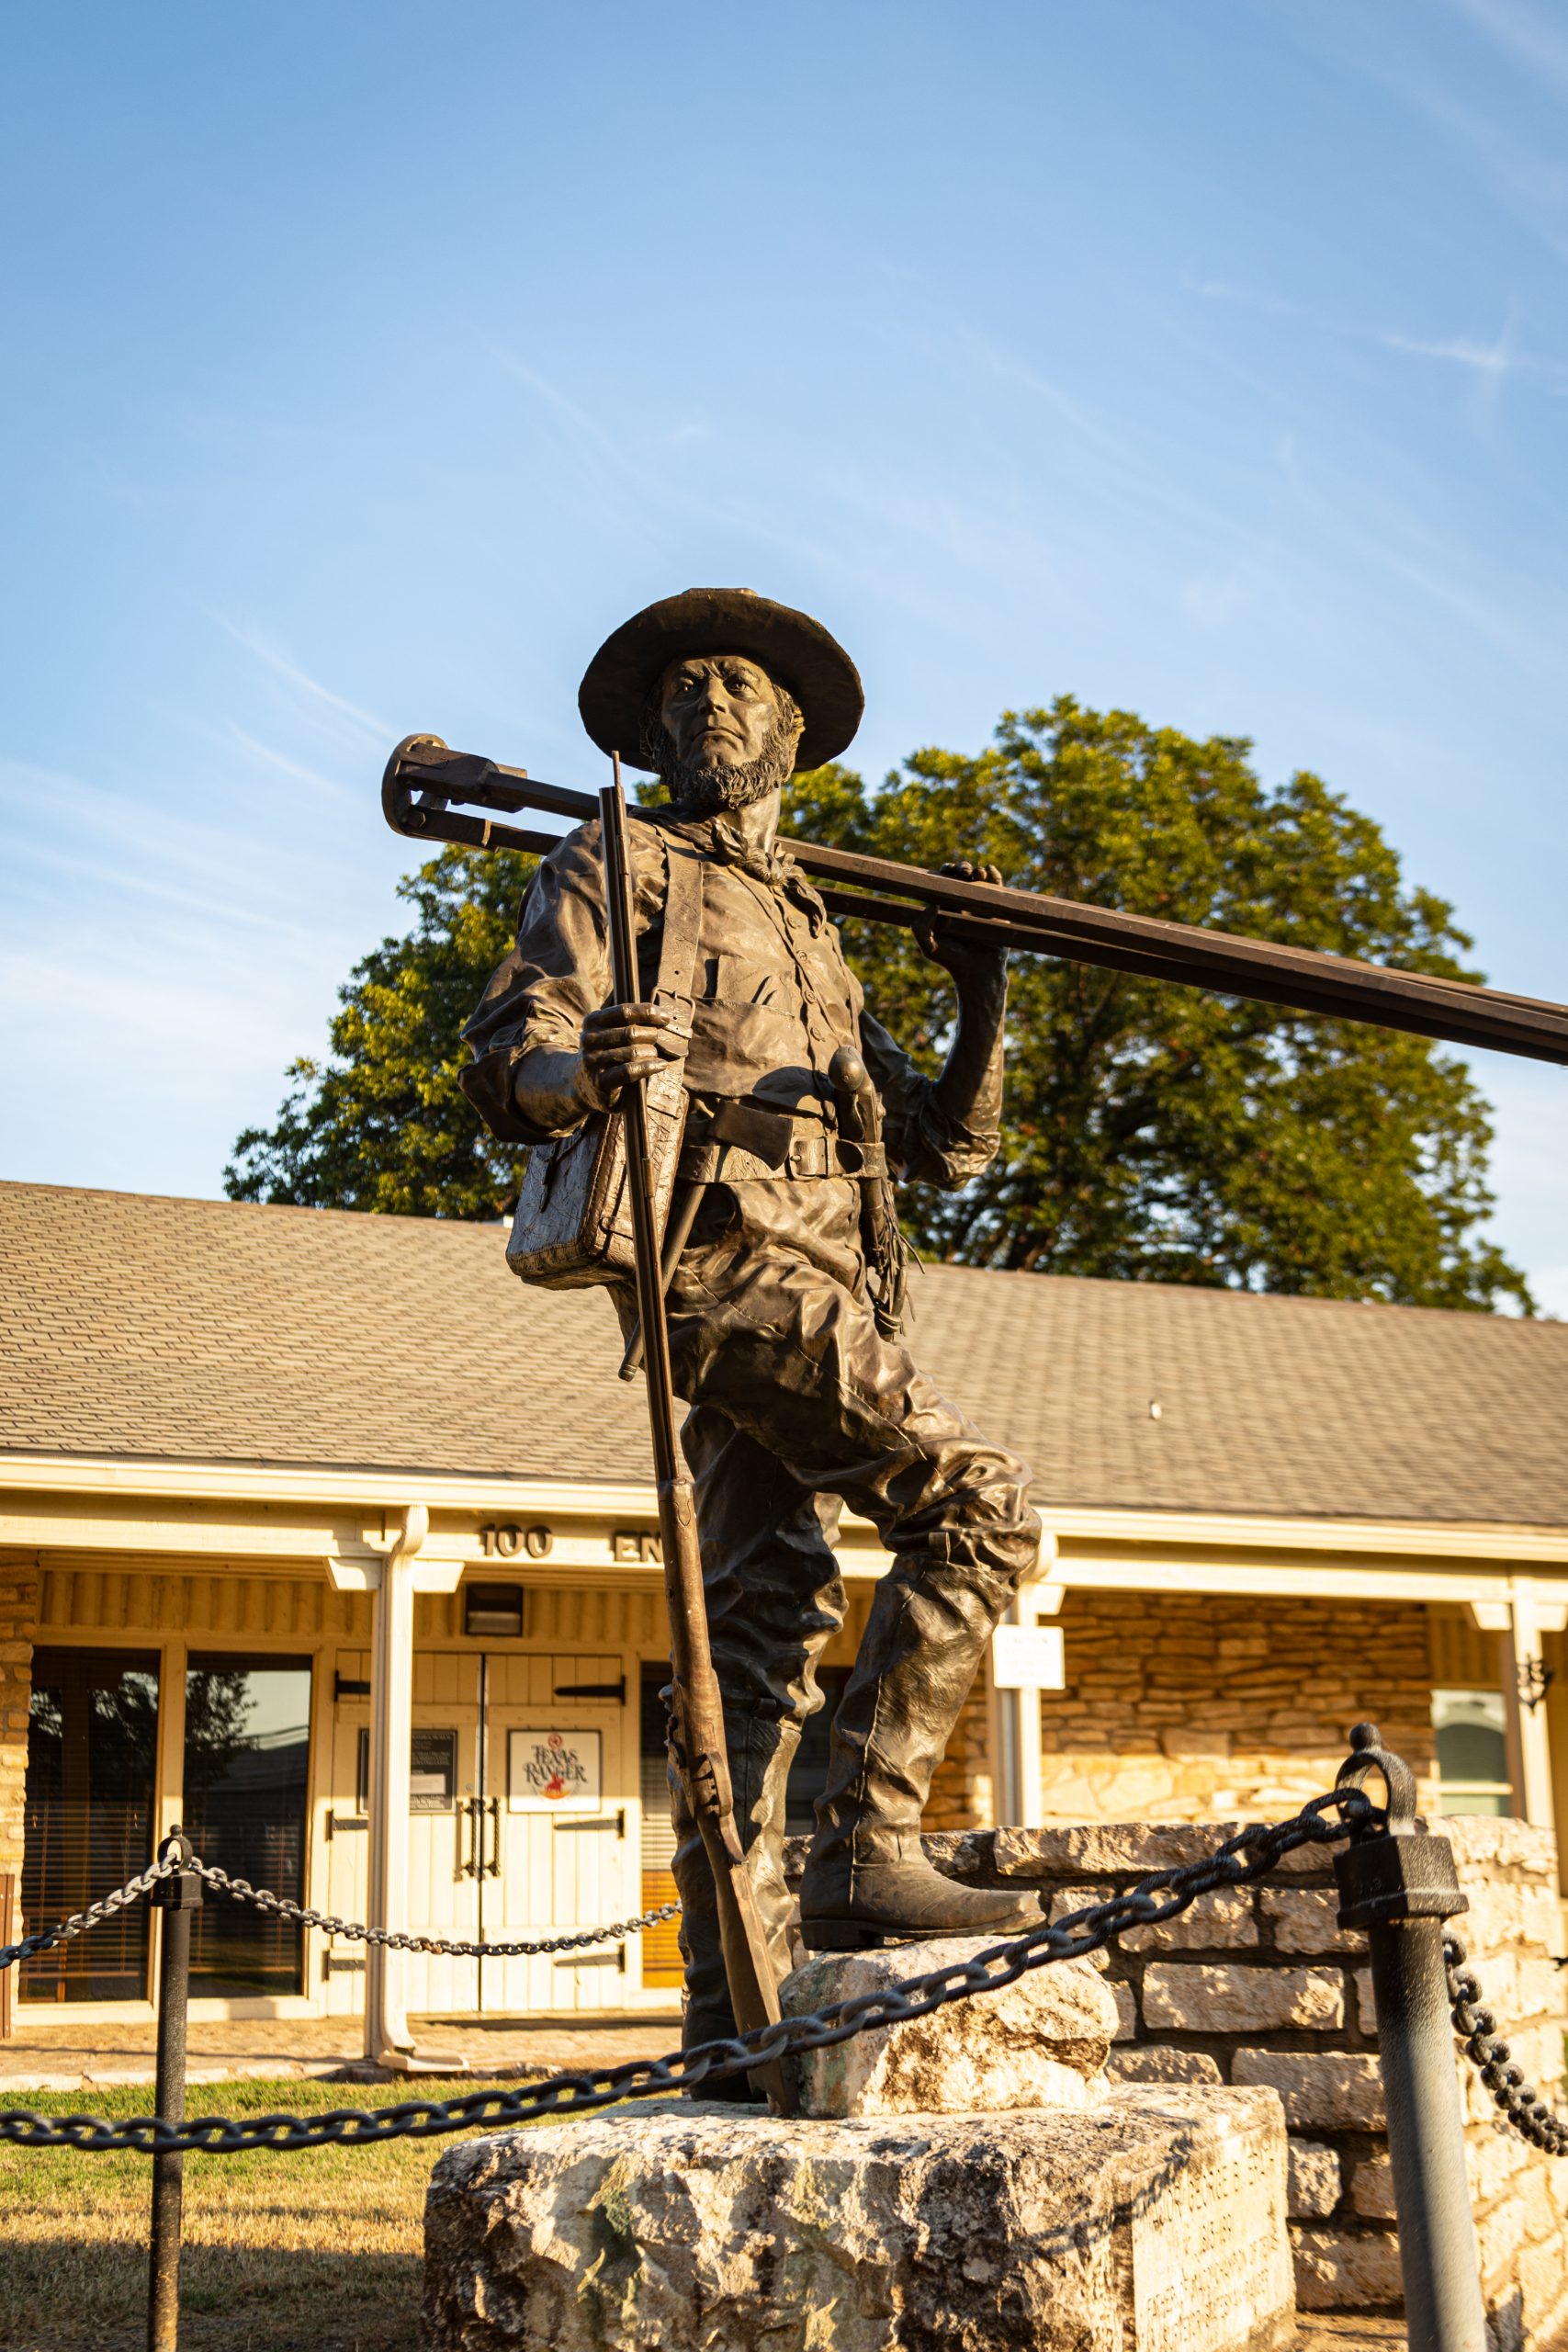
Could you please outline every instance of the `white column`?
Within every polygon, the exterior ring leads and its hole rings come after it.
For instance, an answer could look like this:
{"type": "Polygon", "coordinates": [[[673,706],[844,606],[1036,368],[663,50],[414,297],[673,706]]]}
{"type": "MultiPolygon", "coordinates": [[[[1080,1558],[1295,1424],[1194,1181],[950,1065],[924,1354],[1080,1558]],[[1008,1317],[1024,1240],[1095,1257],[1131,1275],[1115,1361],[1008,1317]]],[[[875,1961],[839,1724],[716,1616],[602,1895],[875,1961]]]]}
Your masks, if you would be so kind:
{"type": "MultiPolygon", "coordinates": [[[[409,1781],[411,1755],[414,1562],[428,1532],[428,1510],[418,1504],[404,1510],[402,1527],[383,1558],[374,1605],[368,1777],[368,1926],[404,1930],[408,1920],[409,1781]]],[[[378,1944],[367,1947],[365,2034],[366,2058],[375,2064],[388,2064],[412,2054],[412,2042],[401,1996],[401,1955],[378,1944]]]]}
{"type": "MultiPolygon", "coordinates": [[[[367,1534],[364,1544],[380,1557],[329,1557],[325,1565],[335,1589],[373,1593],[367,1925],[405,1932],[409,1925],[409,1842],[414,1599],[418,1592],[453,1592],[461,1578],[463,1562],[421,1555],[429,1532],[429,1511],[423,1503],[407,1506],[389,1541],[367,1534]]],[[[402,1955],[373,1944],[366,1949],[365,2055],[371,2064],[410,2070],[462,2071],[468,2063],[457,2053],[416,2057],[401,1994],[402,1955]]]]}
{"type": "Polygon", "coordinates": [[[1514,1815],[1542,1826],[1554,1826],[1551,1763],[1546,1704],[1529,1704],[1531,1671],[1542,1664],[1542,1633],[1562,1631],[1568,1604],[1539,1600],[1529,1578],[1514,1577],[1508,1602],[1472,1602],[1472,1613],[1479,1629],[1497,1633],[1509,1776],[1514,1787],[1514,1815]]]}
{"type": "MultiPolygon", "coordinates": [[[[1037,1826],[1043,1809],[1040,1700],[1041,1689],[1054,1686],[1043,1681],[1015,1682],[1005,1667],[998,1667],[997,1652],[1006,1648],[993,1640],[992,1675],[997,1743],[995,1810],[998,1826],[1037,1826]]],[[[1061,1606],[1062,1586],[1050,1578],[1057,1556],[1055,1535],[1043,1533],[1035,1575],[1020,1587],[1018,1598],[1004,1615],[1003,1626],[1037,1630],[1042,1618],[1055,1614],[1061,1606]]]]}

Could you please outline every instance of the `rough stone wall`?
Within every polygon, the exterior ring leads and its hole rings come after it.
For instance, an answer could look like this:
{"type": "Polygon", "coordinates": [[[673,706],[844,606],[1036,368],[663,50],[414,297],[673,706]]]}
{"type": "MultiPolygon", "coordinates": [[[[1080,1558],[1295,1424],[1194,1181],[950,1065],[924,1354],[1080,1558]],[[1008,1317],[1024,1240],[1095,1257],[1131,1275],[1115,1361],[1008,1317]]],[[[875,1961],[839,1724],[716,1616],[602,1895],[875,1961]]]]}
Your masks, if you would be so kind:
{"type": "MultiPolygon", "coordinates": [[[[1307,1849],[1261,1887],[1208,1895],[1178,1921],[1127,1933],[1106,1962],[1122,2020],[1110,2072],[1126,2082],[1181,2081],[1272,2086],[1283,2100],[1291,2144],[1291,2211],[1300,2305],[1310,2312],[1397,2311],[1402,2297],[1370,1981],[1362,1936],[1338,1930],[1333,1873],[1307,1849]]],[[[1566,1975],[1552,1964],[1560,1945],[1555,1838],[1550,1831],[1511,1820],[1445,1820],[1471,1910],[1455,1923],[1517,2061],[1543,2090],[1562,2098],[1566,1975]]],[[[1568,2339],[1568,2159],[1544,2156],[1507,2132],[1468,2064],[1459,2067],[1481,2262],[1495,2352],[1541,2352],[1568,2339]]],[[[935,1860],[976,1883],[1041,1885],[1055,1917],[1091,1903],[1150,1872],[1195,1860],[1234,1832],[1235,1822],[1182,1826],[1109,1826],[990,1833],[931,1841],[935,1860]]]]}
{"type": "Polygon", "coordinates": [[[31,1663],[38,1609],[38,1575],[34,1555],[0,1552],[0,1875],[14,1873],[19,1878],[23,1854],[23,1811],[31,1678],[31,1663]]]}
{"type": "Polygon", "coordinates": [[[1066,1689],[1041,1697],[1044,1822],[1204,1821],[1289,1812],[1329,1783],[1355,1721],[1372,1719],[1426,1783],[1435,1770],[1427,1616],[1423,1606],[1297,1599],[1233,1600],[1218,1596],[1067,1591],[1062,1606],[1066,1689]]]}

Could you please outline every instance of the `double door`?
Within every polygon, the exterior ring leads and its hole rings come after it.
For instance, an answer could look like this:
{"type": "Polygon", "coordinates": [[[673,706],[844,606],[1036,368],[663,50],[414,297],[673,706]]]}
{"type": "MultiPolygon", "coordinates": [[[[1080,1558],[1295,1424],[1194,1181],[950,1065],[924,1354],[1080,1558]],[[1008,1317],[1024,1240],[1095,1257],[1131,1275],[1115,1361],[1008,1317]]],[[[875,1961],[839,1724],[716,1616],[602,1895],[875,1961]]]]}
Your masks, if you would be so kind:
{"type": "MultiPolygon", "coordinates": [[[[415,1933],[489,1944],[541,1940],[613,1923],[640,1910],[636,1694],[618,1655],[417,1652],[414,1661],[408,1927],[415,1933]]],[[[636,1951],[618,1943],[577,1952],[513,1959],[404,1956],[405,2004],[413,2014],[517,2014],[622,2007],[636,1983],[636,1951]]],[[[331,1910],[363,1917],[367,1838],[347,1825],[366,1820],[368,1709],[357,1692],[335,1706],[333,1788],[355,1795],[353,1815],[334,1814],[328,1856],[331,1910]]],[[[343,1659],[338,1687],[363,1679],[343,1659]]],[[[350,2006],[334,1985],[331,2007],[350,2006]]]]}

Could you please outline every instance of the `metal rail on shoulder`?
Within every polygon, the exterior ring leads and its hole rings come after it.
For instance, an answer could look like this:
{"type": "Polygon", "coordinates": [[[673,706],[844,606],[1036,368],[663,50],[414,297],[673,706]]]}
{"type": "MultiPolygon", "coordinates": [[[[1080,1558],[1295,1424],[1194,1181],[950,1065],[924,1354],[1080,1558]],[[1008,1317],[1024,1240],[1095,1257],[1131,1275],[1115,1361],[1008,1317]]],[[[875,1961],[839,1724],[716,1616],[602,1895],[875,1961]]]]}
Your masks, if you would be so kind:
{"type": "MultiPolygon", "coordinates": [[[[1568,1006],[1490,988],[1043,894],[972,882],[784,835],[784,841],[805,873],[829,886],[821,896],[833,915],[909,927],[930,922],[934,910],[953,933],[998,945],[1139,974],[1214,992],[1568,1066],[1568,1006]]],[[[452,751],[435,736],[410,736],[396,747],[384,773],[383,810],[391,829],[414,841],[442,841],[478,850],[514,849],[543,856],[559,845],[559,835],[511,826],[497,818],[531,810],[583,823],[598,815],[594,796],[532,779],[525,769],[452,751]]],[[[628,814],[655,824],[670,812],[633,807],[628,814]]]]}

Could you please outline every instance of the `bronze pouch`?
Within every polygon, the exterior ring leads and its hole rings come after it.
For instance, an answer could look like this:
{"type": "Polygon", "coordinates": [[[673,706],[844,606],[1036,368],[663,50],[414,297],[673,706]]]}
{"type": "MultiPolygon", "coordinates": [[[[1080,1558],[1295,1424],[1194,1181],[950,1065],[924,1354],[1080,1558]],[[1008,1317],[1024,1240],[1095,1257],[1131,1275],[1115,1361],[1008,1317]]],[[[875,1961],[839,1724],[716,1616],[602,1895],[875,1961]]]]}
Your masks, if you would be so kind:
{"type": "MultiPolygon", "coordinates": [[[[591,1115],[578,1130],[529,1149],[507,1253],[508,1264],[522,1280],[547,1287],[568,1288],[633,1280],[636,1266],[624,1121],[618,1112],[591,1115]]],[[[667,836],[663,929],[654,1002],[674,1014],[684,1034],[690,1034],[693,983],[702,910],[702,860],[682,842],[667,836]]],[[[662,1229],[674,1184],[685,1110],[684,1065],[672,1062],[646,1082],[649,1151],[656,1216],[662,1229]]]]}

